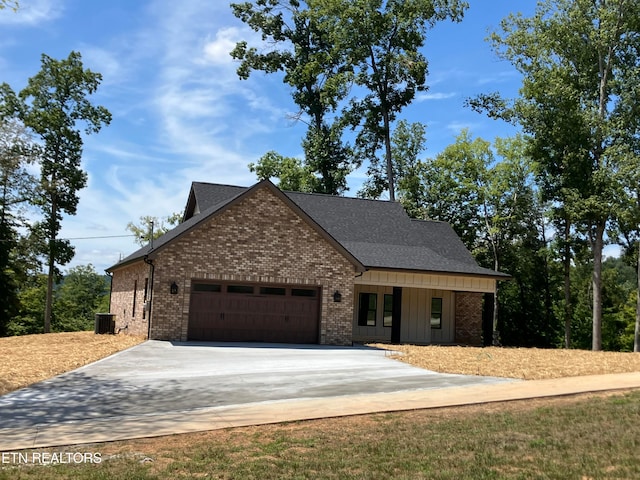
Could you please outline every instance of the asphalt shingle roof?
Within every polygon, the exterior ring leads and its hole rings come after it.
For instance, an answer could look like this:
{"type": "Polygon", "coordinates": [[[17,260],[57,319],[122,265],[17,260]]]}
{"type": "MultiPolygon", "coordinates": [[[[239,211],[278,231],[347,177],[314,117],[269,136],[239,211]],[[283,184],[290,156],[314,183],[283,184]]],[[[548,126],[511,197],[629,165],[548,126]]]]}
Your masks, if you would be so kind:
{"type": "MultiPolygon", "coordinates": [[[[506,275],[479,266],[449,224],[443,222],[411,220],[400,203],[316,194],[308,194],[296,192],[282,192],[324,230],[367,268],[380,268],[506,277],[506,275]]],[[[154,249],[165,245],[214,213],[248,190],[248,187],[242,187],[194,182],[190,194],[184,222],[154,242],[154,249]]],[[[142,258],[153,251],[148,245],[122,260],[118,265],[142,258]]]]}

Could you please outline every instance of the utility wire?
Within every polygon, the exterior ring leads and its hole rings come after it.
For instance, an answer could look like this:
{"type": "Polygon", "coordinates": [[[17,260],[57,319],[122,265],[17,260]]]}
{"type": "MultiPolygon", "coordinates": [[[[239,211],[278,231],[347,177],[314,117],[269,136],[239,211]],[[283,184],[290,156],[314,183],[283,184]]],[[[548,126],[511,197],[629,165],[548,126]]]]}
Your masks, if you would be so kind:
{"type": "MultiPolygon", "coordinates": [[[[114,235],[110,236],[97,236],[85,237],[63,238],[58,238],[55,240],[69,240],[67,241],[76,240],[82,240],[99,239],[120,238],[137,237],[137,235],[114,235]]],[[[8,242],[12,240],[4,239],[0,239],[0,242],[8,242]]]]}
{"type": "Polygon", "coordinates": [[[58,240],[80,240],[99,239],[118,238],[135,237],[138,235],[113,235],[111,236],[99,236],[85,237],[65,238],[61,238],[58,240]]]}

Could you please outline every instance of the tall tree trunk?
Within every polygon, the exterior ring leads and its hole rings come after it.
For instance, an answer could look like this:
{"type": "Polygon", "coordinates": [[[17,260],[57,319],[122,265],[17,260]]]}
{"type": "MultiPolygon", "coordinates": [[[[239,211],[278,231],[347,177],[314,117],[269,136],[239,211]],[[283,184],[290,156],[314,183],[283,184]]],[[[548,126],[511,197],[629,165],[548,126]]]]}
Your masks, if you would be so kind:
{"type": "Polygon", "coordinates": [[[637,284],[636,313],[635,331],[634,340],[634,352],[640,352],[640,240],[638,240],[638,247],[637,270],[637,284]]]}
{"type": "MultiPolygon", "coordinates": [[[[53,296],[54,276],[55,272],[54,267],[52,247],[50,247],[49,252],[48,268],[47,287],[45,308],[44,317],[44,333],[50,333],[50,329],[52,313],[53,301],[53,296]]],[[[53,242],[49,239],[50,244],[53,242]]]]}
{"type": "MultiPolygon", "coordinates": [[[[498,283],[496,280],[493,298],[493,316],[492,320],[493,326],[493,333],[492,346],[501,346],[500,333],[498,329],[498,283]]],[[[494,264],[494,268],[497,272],[499,268],[499,262],[496,254],[494,264]]]]}
{"type": "MultiPolygon", "coordinates": [[[[547,335],[550,331],[553,305],[551,291],[549,260],[547,249],[548,244],[546,236],[546,230],[544,220],[541,216],[540,220],[541,226],[541,235],[544,247],[544,282],[545,314],[544,316],[545,320],[545,331],[547,335]]],[[[549,337],[546,337],[547,345],[549,345],[549,337]]]]}
{"type": "Polygon", "coordinates": [[[570,274],[571,258],[570,235],[570,231],[571,229],[569,220],[567,216],[565,216],[564,233],[564,251],[563,258],[564,280],[564,304],[565,344],[565,348],[569,349],[571,346],[571,319],[572,315],[571,306],[571,283],[570,274]]]}
{"type": "Polygon", "coordinates": [[[601,278],[602,270],[603,243],[603,238],[605,227],[605,222],[597,223],[592,241],[593,255],[594,260],[592,282],[593,298],[592,325],[592,350],[597,351],[602,350],[602,282],[601,278]]]}
{"type": "Polygon", "coordinates": [[[387,173],[389,189],[389,198],[391,202],[395,202],[395,192],[392,153],[391,142],[390,125],[389,114],[386,108],[383,112],[384,128],[385,141],[386,157],[387,173]]]}
{"type": "Polygon", "coordinates": [[[53,304],[53,296],[55,269],[55,242],[57,234],[56,222],[57,210],[57,202],[55,196],[53,197],[51,208],[51,217],[49,221],[48,256],[48,260],[47,264],[48,268],[47,281],[47,287],[44,317],[44,333],[50,333],[53,304]]]}

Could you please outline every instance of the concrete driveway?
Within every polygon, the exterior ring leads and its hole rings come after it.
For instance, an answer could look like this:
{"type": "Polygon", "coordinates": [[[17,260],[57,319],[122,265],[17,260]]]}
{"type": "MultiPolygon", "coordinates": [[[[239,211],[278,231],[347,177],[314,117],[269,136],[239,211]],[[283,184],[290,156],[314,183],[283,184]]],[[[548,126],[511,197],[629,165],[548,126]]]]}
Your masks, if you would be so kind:
{"type": "Polygon", "coordinates": [[[190,414],[226,407],[267,404],[280,401],[310,399],[335,399],[340,397],[433,389],[508,382],[498,378],[440,374],[417,368],[389,358],[389,352],[367,347],[337,347],[310,345],[210,343],[179,343],[148,341],[142,344],[71,372],[0,397],[0,432],[40,431],[48,426],[96,421],[107,421],[114,426],[127,419],[190,414]]]}

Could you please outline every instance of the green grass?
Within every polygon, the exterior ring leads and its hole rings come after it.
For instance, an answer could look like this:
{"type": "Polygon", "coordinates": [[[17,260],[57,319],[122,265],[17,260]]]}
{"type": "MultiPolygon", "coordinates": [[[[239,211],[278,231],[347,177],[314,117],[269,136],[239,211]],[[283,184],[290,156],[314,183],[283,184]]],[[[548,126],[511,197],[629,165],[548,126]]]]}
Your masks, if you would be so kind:
{"type": "Polygon", "coordinates": [[[373,415],[237,429],[184,436],[167,437],[154,443],[142,441],[64,448],[68,451],[128,452],[113,456],[104,452],[102,463],[95,465],[20,466],[0,464],[0,479],[164,479],[168,478],[287,479],[321,478],[332,479],[563,479],[640,478],[640,390],[622,395],[575,400],[521,402],[488,406],[373,415]],[[142,462],[148,456],[152,461],[142,462]]]}

